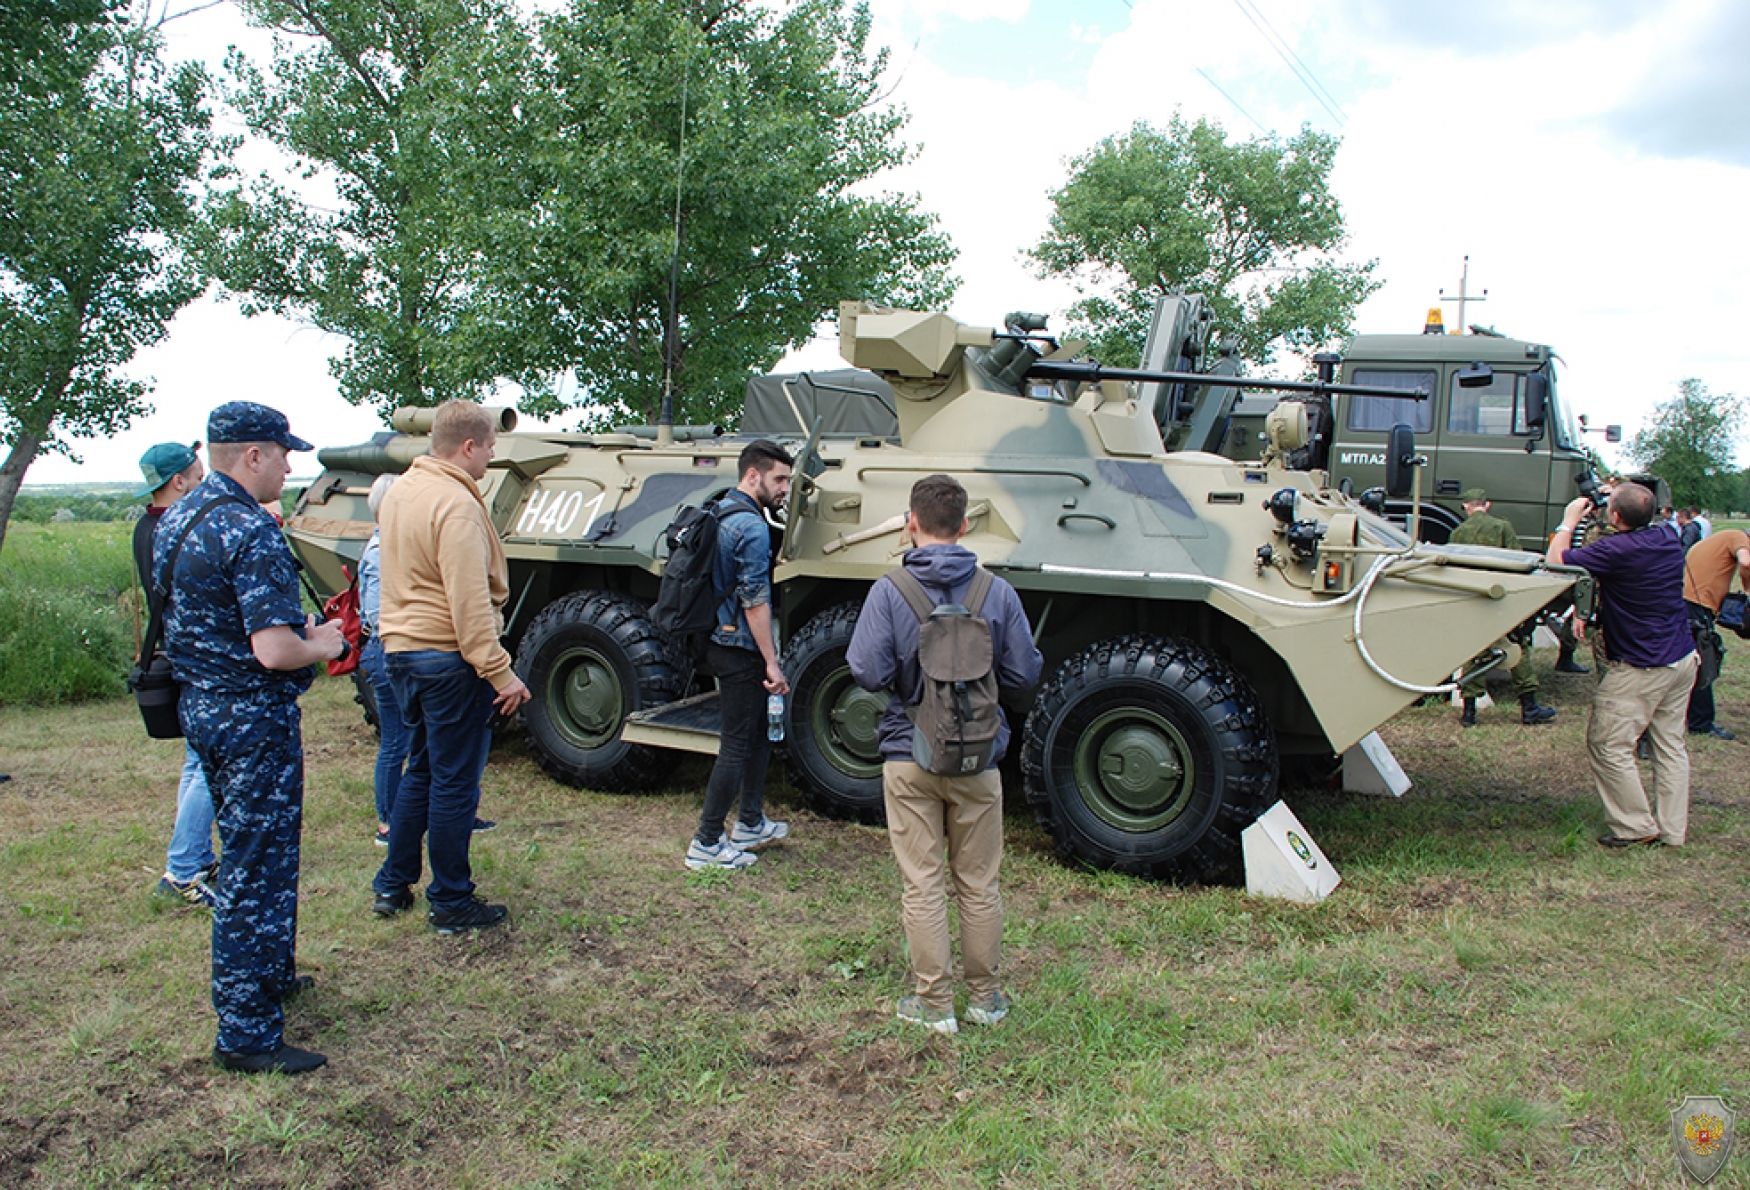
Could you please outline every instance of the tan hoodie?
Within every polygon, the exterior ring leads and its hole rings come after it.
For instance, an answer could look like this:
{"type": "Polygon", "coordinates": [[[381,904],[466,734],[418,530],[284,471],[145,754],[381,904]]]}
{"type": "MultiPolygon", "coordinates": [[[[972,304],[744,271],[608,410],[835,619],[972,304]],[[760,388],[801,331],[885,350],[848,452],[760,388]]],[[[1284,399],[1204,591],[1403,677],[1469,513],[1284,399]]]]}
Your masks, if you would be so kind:
{"type": "Polygon", "coordinates": [[[480,676],[502,690],[514,680],[510,656],[498,641],[503,632],[503,607],[509,595],[506,559],[475,481],[459,466],[425,455],[416,459],[383,499],[379,515],[381,594],[379,630],[388,654],[425,650],[459,652],[480,676]]]}

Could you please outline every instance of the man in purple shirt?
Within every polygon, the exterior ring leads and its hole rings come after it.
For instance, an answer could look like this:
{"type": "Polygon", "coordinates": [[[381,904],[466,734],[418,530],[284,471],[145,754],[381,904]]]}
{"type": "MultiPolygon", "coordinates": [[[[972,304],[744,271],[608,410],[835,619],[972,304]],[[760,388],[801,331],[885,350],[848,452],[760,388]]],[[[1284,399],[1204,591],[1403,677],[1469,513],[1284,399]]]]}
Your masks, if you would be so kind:
{"type": "Polygon", "coordinates": [[[1684,738],[1686,708],[1699,664],[1683,598],[1683,548],[1675,535],[1652,523],[1656,497],[1639,484],[1623,483],[1610,496],[1607,516],[1616,533],[1579,549],[1572,548],[1574,530],[1591,505],[1584,496],[1570,504],[1546,551],[1549,563],[1584,567],[1599,583],[1598,619],[1610,668],[1595,690],[1587,741],[1594,778],[1610,831],[1599,839],[1607,847],[1662,844],[1681,847],[1687,835],[1689,767],[1684,738]],[[1651,809],[1634,758],[1635,741],[1645,730],[1651,746],[1656,806],[1651,809]]]}

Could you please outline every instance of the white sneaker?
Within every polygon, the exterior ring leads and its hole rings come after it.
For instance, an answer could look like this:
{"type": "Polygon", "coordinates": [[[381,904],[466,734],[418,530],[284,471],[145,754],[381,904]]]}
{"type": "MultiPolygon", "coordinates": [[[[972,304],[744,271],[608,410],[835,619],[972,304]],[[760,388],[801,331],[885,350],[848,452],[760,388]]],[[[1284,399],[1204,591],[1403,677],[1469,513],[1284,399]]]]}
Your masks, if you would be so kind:
{"type": "Polygon", "coordinates": [[[720,837],[717,843],[709,847],[700,844],[695,837],[690,843],[685,860],[686,867],[695,870],[710,868],[742,869],[756,863],[759,857],[751,852],[741,850],[726,839],[720,837]]]}
{"type": "Polygon", "coordinates": [[[944,1011],[930,1008],[916,994],[899,999],[896,1015],[902,1021],[919,1024],[936,1033],[954,1035],[958,1033],[958,1023],[951,1009],[944,1011]]]}
{"type": "Polygon", "coordinates": [[[1010,999],[1005,993],[999,990],[983,1001],[969,1002],[965,1016],[970,1022],[983,1026],[994,1026],[1006,1018],[1012,1006],[1010,999]]]}
{"type": "Polygon", "coordinates": [[[787,822],[775,821],[762,816],[759,826],[751,827],[737,820],[728,840],[736,847],[745,851],[756,851],[770,844],[783,840],[788,836],[789,828],[787,822]]]}

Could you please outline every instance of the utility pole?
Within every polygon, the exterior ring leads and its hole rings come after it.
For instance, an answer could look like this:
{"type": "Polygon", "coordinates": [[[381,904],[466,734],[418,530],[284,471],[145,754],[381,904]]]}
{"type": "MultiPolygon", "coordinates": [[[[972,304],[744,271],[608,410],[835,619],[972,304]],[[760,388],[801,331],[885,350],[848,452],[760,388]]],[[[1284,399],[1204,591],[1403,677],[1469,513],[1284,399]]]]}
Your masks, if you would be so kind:
{"type": "Polygon", "coordinates": [[[1462,335],[1467,330],[1466,315],[1466,304],[1472,302],[1479,302],[1487,300],[1487,289],[1482,290],[1482,296],[1473,296],[1468,294],[1468,271],[1469,259],[1468,254],[1463,257],[1463,267],[1459,294],[1456,298],[1445,296],[1443,288],[1438,291],[1442,302],[1458,302],[1457,326],[1451,333],[1462,335]]]}

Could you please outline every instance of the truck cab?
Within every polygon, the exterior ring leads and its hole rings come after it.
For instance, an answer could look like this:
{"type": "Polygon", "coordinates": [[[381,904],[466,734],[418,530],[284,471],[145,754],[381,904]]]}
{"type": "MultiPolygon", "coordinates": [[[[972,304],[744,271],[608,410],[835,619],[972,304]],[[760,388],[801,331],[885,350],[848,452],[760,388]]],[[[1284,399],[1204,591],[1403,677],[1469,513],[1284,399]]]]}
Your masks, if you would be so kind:
{"type": "MultiPolygon", "coordinates": [[[[1385,485],[1387,441],[1393,426],[1406,423],[1414,430],[1417,450],[1429,460],[1422,472],[1420,538],[1441,544],[1465,517],[1460,494],[1473,487],[1487,490],[1494,514],[1512,523],[1526,549],[1540,552],[1591,465],[1578,416],[1558,390],[1555,353],[1548,346],[1486,332],[1463,334],[1358,334],[1347,343],[1336,379],[1344,384],[1404,389],[1403,399],[1334,393],[1321,456],[1332,483],[1359,492],[1385,485]]],[[[1250,394],[1236,403],[1220,452],[1236,459],[1257,458],[1264,444],[1263,420],[1274,400],[1250,394]]],[[[1407,521],[1411,501],[1390,500],[1385,509],[1394,520],[1407,521]]],[[[1621,437],[1618,427],[1609,427],[1612,442],[1621,437]]]]}
{"type": "MultiPolygon", "coordinates": [[[[1335,399],[1329,466],[1334,484],[1348,479],[1357,491],[1384,484],[1384,447],[1393,424],[1411,424],[1419,449],[1430,461],[1423,478],[1422,537],[1442,543],[1465,516],[1459,496],[1471,487],[1487,490],[1494,514],[1512,523],[1526,548],[1541,551],[1590,464],[1577,418],[1559,394],[1553,351],[1545,345],[1486,334],[1454,335],[1356,335],[1345,350],[1340,379],[1345,383],[1421,389],[1431,394],[1427,400],[1338,395],[1335,399]],[[1475,385],[1479,365],[1487,366],[1488,382],[1475,385]],[[1474,384],[1461,385],[1460,375],[1470,370],[1474,384]]],[[[1409,511],[1387,505],[1394,515],[1409,511]]]]}

